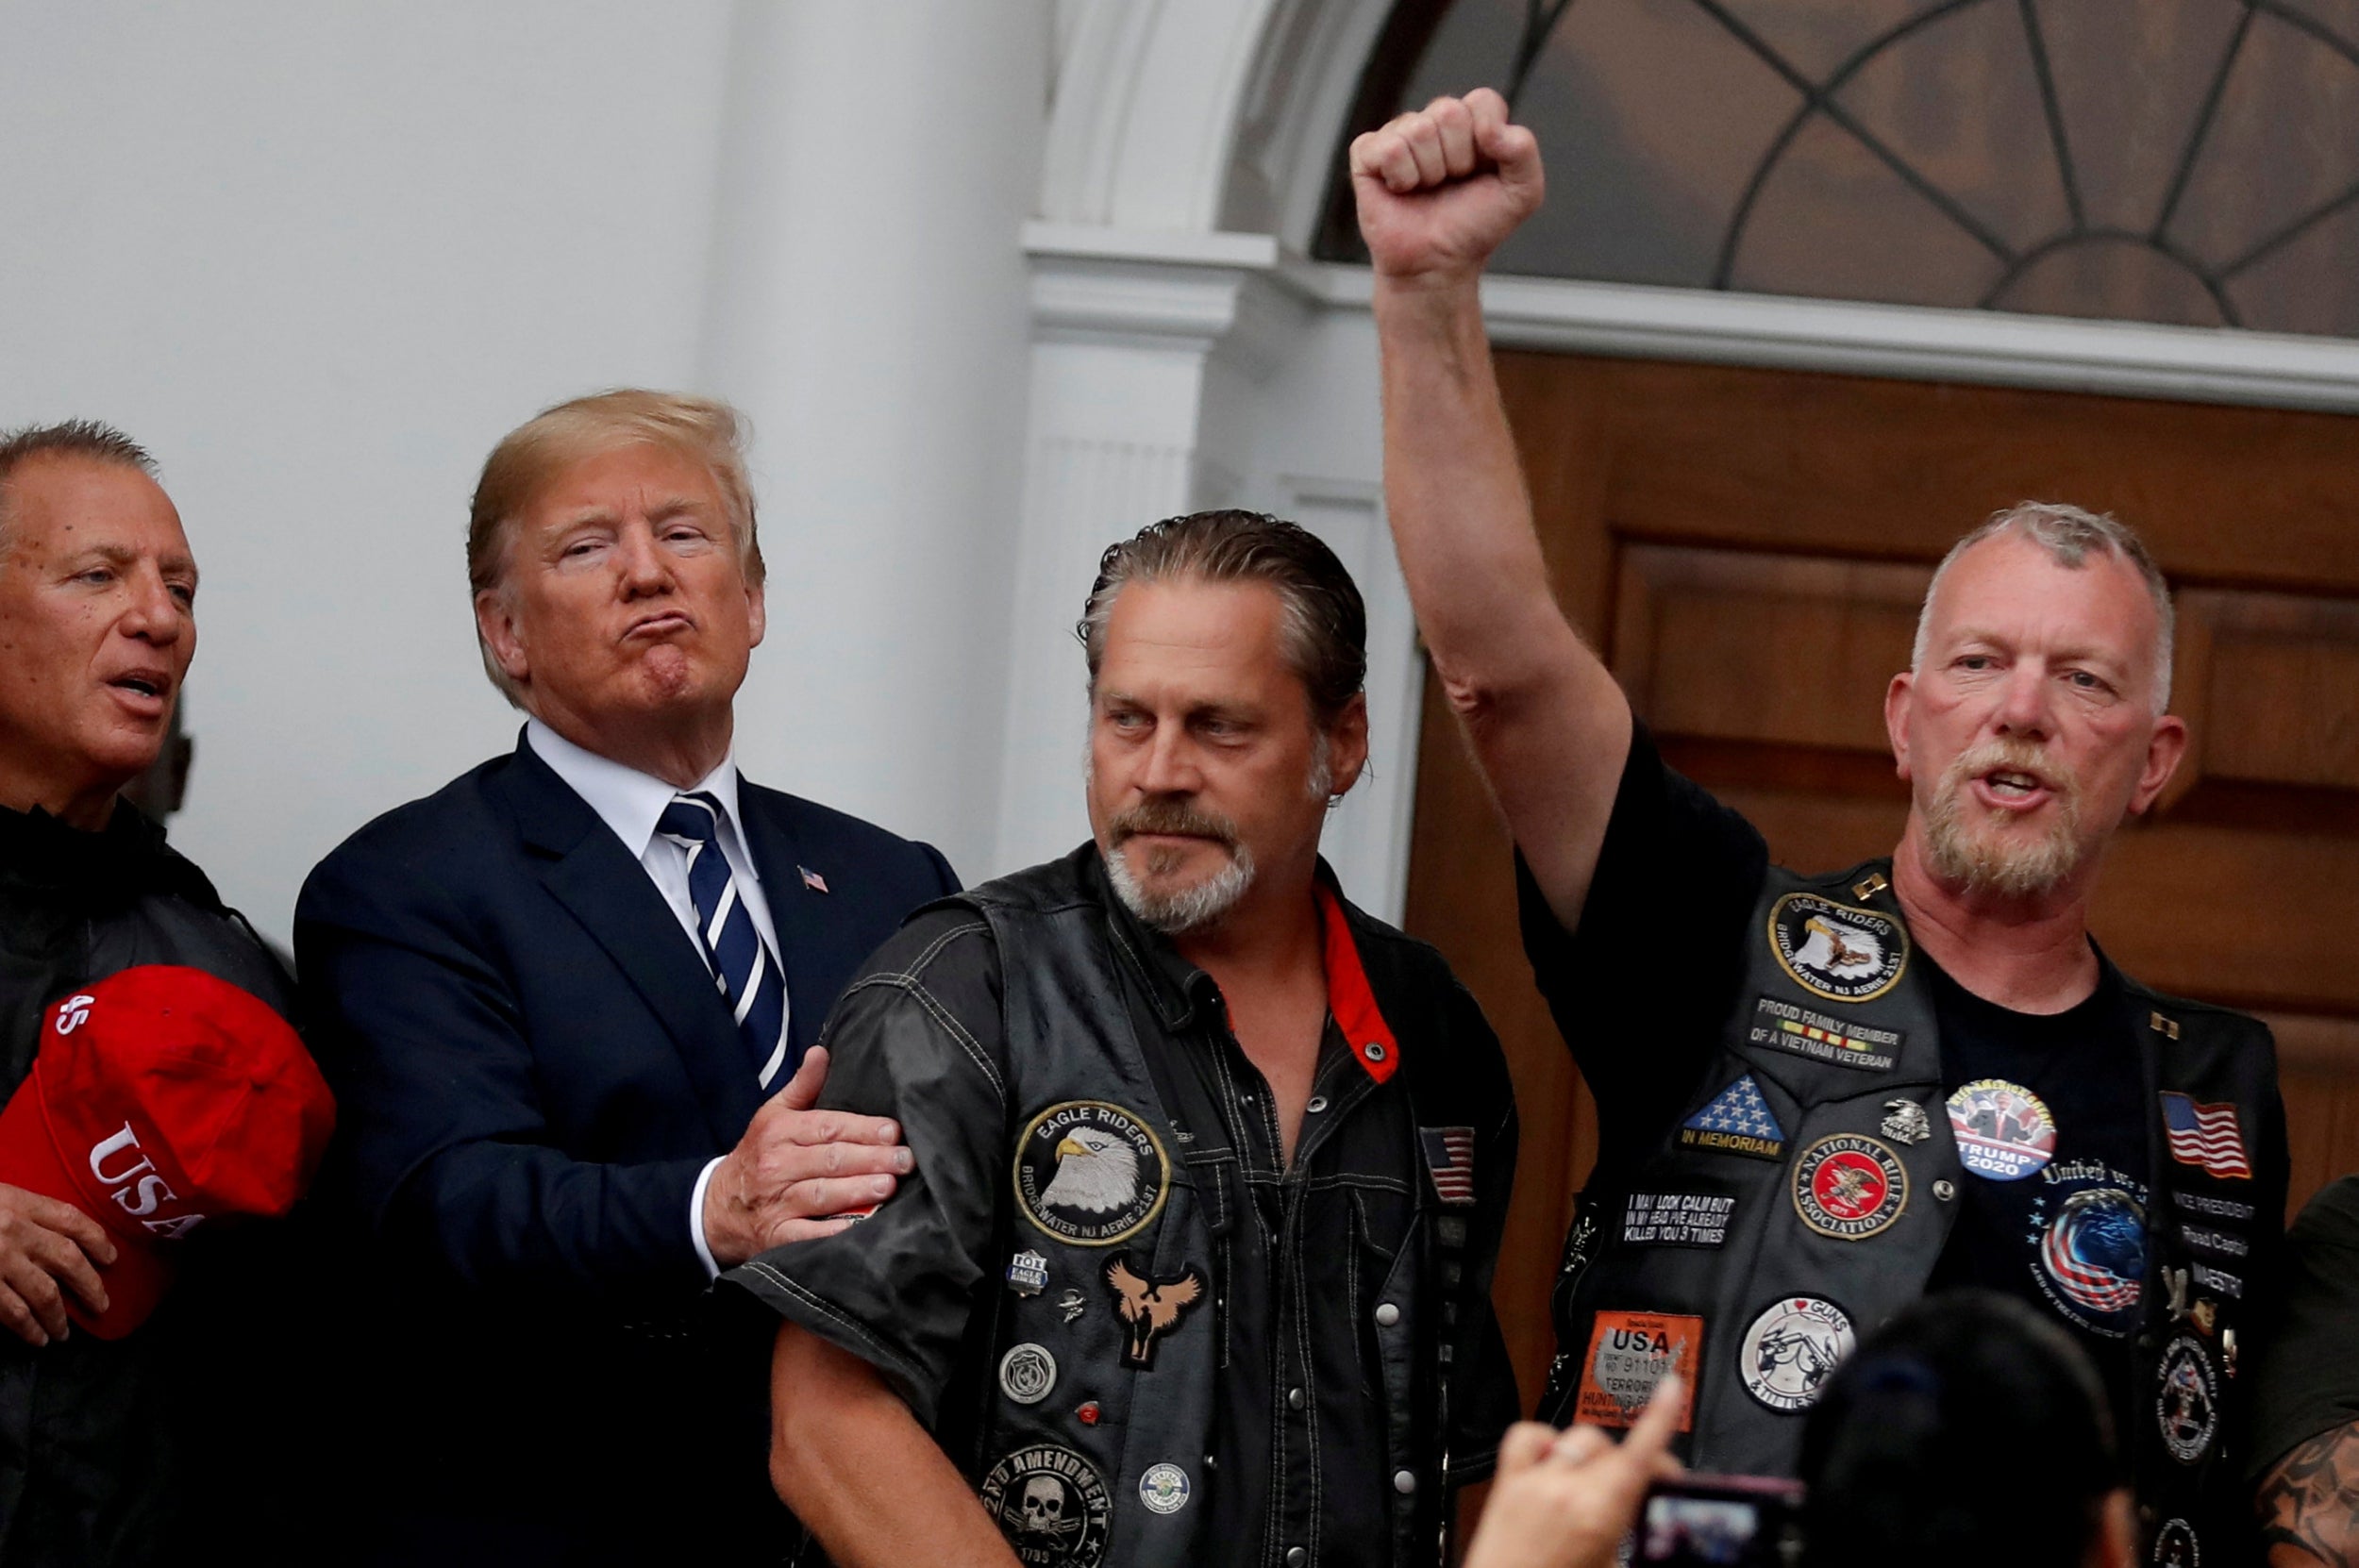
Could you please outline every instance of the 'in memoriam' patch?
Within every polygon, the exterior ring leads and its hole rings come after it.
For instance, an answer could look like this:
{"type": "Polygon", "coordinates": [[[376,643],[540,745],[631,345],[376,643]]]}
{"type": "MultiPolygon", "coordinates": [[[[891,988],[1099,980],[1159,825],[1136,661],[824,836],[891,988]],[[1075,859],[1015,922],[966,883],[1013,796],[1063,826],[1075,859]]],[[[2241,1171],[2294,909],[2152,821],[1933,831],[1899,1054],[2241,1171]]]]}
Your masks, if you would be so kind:
{"type": "Polygon", "coordinates": [[[1755,1014],[1748,1035],[1749,1043],[1857,1070],[1882,1072],[1894,1068],[1904,1038],[1901,1032],[1849,1024],[1806,1008],[1765,996],[1757,999],[1755,1014]]]}
{"type": "Polygon", "coordinates": [[[1724,1243],[1736,1201],[1734,1196],[1706,1193],[1631,1193],[1626,1201],[1621,1238],[1628,1244],[1716,1248],[1724,1243]]]}
{"type": "Polygon", "coordinates": [[[1737,1078],[1683,1123],[1677,1139],[1681,1146],[1776,1161],[1783,1159],[1785,1136],[1750,1073],[1737,1078]]]}

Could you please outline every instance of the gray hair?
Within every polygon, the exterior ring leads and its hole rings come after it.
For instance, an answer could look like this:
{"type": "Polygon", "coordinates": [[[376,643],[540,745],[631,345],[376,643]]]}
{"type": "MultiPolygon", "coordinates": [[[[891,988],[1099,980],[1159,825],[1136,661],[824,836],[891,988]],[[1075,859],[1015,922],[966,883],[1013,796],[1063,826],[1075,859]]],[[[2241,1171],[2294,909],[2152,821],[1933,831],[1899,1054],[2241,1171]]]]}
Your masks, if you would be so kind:
{"type": "Polygon", "coordinates": [[[1277,592],[1283,607],[1281,638],[1287,662],[1304,684],[1314,722],[1322,731],[1331,726],[1365,682],[1366,615],[1362,594],[1340,560],[1320,539],[1297,524],[1246,510],[1219,509],[1163,520],[1108,548],[1075,632],[1083,645],[1094,692],[1114,600],[1127,582],[1183,579],[1212,582],[1262,582],[1277,592]]]}
{"type": "Polygon", "coordinates": [[[1943,559],[1927,588],[1918,617],[1911,657],[1911,673],[1920,671],[1927,652],[1932,606],[1940,586],[1955,562],[1973,546],[2010,530],[2042,546],[2060,566],[2078,570],[2092,553],[2118,559],[2136,571],[2149,592],[2158,620],[2153,656],[2155,680],[2152,706],[2157,717],[2167,710],[2171,692],[2175,637],[2175,609],[2168,585],[2148,547],[2133,530],[2110,514],[2099,514],[2064,503],[2025,501],[1999,511],[1959,540],[1943,559]]]}
{"type": "Polygon", "coordinates": [[[9,480],[14,470],[25,461],[43,456],[77,457],[101,463],[131,469],[153,480],[160,477],[153,456],[117,428],[93,420],[75,419],[46,425],[29,426],[0,432],[0,551],[8,545],[9,515],[9,480]]]}

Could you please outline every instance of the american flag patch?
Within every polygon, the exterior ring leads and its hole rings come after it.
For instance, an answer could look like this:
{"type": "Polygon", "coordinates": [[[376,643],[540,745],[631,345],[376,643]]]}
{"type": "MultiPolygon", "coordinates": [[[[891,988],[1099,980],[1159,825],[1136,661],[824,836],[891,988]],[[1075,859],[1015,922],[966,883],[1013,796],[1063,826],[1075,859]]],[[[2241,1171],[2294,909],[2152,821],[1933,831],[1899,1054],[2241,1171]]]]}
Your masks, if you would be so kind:
{"type": "Polygon", "coordinates": [[[807,867],[798,865],[797,869],[804,886],[808,889],[825,894],[830,892],[828,883],[822,875],[807,867]]]}
{"type": "Polygon", "coordinates": [[[1471,1126],[1419,1127],[1418,1129],[1427,1164],[1440,1202],[1450,1205],[1473,1205],[1476,1201],[1474,1171],[1475,1132],[1471,1126]]]}
{"type": "Polygon", "coordinates": [[[2250,1178],[2252,1175],[2243,1142],[2235,1107],[2232,1104],[2200,1105],[2186,1094],[2165,1091],[2160,1095],[2169,1153],[2176,1161],[2199,1167],[2215,1176],[2225,1178],[2250,1178]]]}

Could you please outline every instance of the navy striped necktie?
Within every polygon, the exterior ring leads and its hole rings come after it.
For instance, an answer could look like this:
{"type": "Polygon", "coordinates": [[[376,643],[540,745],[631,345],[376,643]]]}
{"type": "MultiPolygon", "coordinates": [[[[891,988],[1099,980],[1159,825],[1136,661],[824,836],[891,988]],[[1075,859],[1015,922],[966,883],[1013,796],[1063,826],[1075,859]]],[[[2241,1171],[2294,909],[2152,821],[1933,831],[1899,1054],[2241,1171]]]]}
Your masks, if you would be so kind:
{"type": "Polygon", "coordinates": [[[700,942],[722,993],[731,1006],[738,1030],[756,1067],[758,1081],[765,1091],[787,1064],[785,984],[781,969],[756,928],[718,841],[722,809],[715,797],[701,792],[676,795],[659,818],[658,830],[678,842],[687,854],[689,887],[697,911],[700,942]]]}

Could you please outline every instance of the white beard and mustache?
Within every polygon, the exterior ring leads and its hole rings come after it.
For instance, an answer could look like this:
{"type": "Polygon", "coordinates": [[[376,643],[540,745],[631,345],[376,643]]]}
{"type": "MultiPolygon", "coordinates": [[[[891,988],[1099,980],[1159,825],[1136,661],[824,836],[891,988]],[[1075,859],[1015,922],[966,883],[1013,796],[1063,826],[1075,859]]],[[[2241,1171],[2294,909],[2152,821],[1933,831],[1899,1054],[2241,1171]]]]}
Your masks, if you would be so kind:
{"type": "MultiPolygon", "coordinates": [[[[1213,925],[1235,907],[1252,886],[1258,869],[1250,849],[1242,843],[1234,822],[1180,800],[1158,796],[1113,816],[1107,826],[1107,849],[1101,857],[1116,896],[1142,924],[1165,935],[1178,935],[1213,925]],[[1142,833],[1181,834],[1217,842],[1229,858],[1218,872],[1190,887],[1163,892],[1149,889],[1129,859],[1128,840],[1142,833]]],[[[1304,790],[1313,800],[1328,796],[1333,778],[1329,738],[1319,734],[1304,790]]],[[[1144,869],[1147,876],[1164,876],[1177,868],[1177,853],[1159,853],[1148,856],[1144,869]]],[[[1094,780],[1094,770],[1085,765],[1085,776],[1094,780]]]]}
{"type": "Polygon", "coordinates": [[[1963,885],[1967,892],[2011,897],[2035,896],[2051,891],[2079,868],[2088,849],[2083,839],[2080,780],[2043,748],[2019,740],[1998,739],[1969,749],[1954,759],[1940,779],[1923,811],[1929,866],[1939,879],[1963,885]],[[1972,779],[2000,770],[2017,770],[2039,776],[2049,790],[2057,810],[2045,834],[2029,842],[2012,839],[1987,822],[1967,823],[1966,787],[1972,779]]]}

